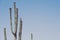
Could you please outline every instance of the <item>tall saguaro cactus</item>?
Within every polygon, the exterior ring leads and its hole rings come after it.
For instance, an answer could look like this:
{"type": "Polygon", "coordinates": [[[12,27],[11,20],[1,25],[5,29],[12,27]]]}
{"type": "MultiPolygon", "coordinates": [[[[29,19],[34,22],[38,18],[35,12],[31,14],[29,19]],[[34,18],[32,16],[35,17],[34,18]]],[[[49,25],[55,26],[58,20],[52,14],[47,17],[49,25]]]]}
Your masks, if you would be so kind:
{"type": "MultiPolygon", "coordinates": [[[[11,31],[14,36],[14,40],[17,40],[17,34],[18,22],[18,8],[16,8],[16,2],[14,2],[14,31],[13,33],[12,21],[12,8],[9,8],[10,12],[10,19],[11,31]]],[[[18,39],[21,40],[22,28],[22,19],[20,19],[20,26],[19,31],[19,35],[18,39]]]]}
{"type": "MultiPolygon", "coordinates": [[[[18,22],[18,8],[16,8],[16,2],[14,2],[14,32],[13,30],[12,19],[12,8],[9,8],[10,14],[10,21],[11,31],[14,36],[14,40],[17,40],[17,34],[18,22]]],[[[18,40],[21,40],[22,32],[22,18],[20,18],[20,23],[18,35],[18,40]]],[[[7,40],[6,32],[6,28],[4,28],[4,36],[5,40],[7,40]]]]}

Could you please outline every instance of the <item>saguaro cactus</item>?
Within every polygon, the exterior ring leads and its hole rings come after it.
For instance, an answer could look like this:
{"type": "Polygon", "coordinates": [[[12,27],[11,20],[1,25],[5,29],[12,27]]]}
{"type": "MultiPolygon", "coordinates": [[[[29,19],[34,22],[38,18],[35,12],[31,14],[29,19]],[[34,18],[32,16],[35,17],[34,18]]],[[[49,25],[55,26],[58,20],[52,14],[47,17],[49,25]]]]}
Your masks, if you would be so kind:
{"type": "MultiPolygon", "coordinates": [[[[9,8],[10,14],[10,21],[11,31],[14,36],[14,40],[17,40],[17,34],[18,22],[18,8],[16,8],[16,2],[14,2],[14,32],[13,30],[12,19],[12,8],[9,8]]],[[[21,40],[22,32],[22,18],[20,18],[20,23],[18,35],[18,40],[21,40]]],[[[6,33],[6,28],[4,28],[4,36],[5,40],[7,40],[6,33]]]]}
{"type": "Polygon", "coordinates": [[[6,28],[4,28],[4,36],[5,40],[7,40],[6,32],[6,28]]]}
{"type": "Polygon", "coordinates": [[[33,34],[31,32],[31,40],[33,40],[33,34]]]}
{"type": "MultiPolygon", "coordinates": [[[[13,33],[12,22],[12,8],[9,8],[10,12],[10,19],[11,31],[14,36],[14,40],[17,40],[17,33],[18,21],[18,8],[16,8],[16,2],[14,2],[14,31],[13,33]]],[[[22,19],[20,19],[20,26],[19,31],[19,35],[18,39],[21,40],[22,28],[22,19]]]]}
{"type": "Polygon", "coordinates": [[[12,9],[10,7],[10,21],[11,27],[11,31],[14,36],[14,40],[17,40],[17,32],[18,20],[18,9],[16,7],[16,2],[14,2],[14,20],[15,26],[14,24],[15,28],[14,26],[14,31],[13,33],[12,22],[12,9]]]}

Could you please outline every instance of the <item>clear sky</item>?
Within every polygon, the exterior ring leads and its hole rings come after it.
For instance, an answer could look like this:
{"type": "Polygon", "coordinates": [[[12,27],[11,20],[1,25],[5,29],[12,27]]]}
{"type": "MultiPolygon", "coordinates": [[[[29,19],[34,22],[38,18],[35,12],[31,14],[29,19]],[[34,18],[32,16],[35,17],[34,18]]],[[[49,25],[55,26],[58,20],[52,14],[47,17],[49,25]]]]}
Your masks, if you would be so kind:
{"type": "MultiPolygon", "coordinates": [[[[16,5],[18,9],[19,7],[19,18],[22,17],[23,23],[22,36],[22,40],[30,40],[30,33],[33,33],[33,40],[60,40],[60,0],[15,0],[16,1],[16,5]]],[[[13,40],[13,36],[10,29],[10,23],[9,16],[10,18],[9,13],[9,8],[11,7],[13,10],[13,4],[14,0],[4,0],[0,0],[0,40],[4,40],[4,34],[3,30],[4,32],[4,27],[6,27],[7,31],[7,39],[9,40],[13,40]]],[[[14,13],[14,9],[12,13],[13,15],[14,13]]],[[[14,18],[14,14],[13,17],[14,18]]],[[[13,20],[14,23],[14,19],[13,20]]],[[[13,26],[14,26],[14,25],[13,24],[13,26]]]]}

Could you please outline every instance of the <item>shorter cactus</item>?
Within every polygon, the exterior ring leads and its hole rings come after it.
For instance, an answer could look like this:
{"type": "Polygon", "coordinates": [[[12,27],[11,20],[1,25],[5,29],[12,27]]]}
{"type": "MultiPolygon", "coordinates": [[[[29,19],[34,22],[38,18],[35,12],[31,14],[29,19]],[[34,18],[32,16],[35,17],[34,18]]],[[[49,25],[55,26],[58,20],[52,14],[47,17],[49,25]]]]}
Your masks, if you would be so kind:
{"type": "Polygon", "coordinates": [[[4,28],[4,36],[5,40],[7,40],[6,32],[6,28],[4,28]]]}
{"type": "Polygon", "coordinates": [[[33,40],[33,34],[31,32],[31,40],[33,40]]]}

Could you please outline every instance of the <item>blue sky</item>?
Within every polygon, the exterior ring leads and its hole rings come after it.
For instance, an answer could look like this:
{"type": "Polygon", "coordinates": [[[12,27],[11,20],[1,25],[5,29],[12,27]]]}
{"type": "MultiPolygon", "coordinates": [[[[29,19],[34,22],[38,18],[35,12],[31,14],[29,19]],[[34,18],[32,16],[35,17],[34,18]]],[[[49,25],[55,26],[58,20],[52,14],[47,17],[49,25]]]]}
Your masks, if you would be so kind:
{"type": "MultiPolygon", "coordinates": [[[[22,31],[22,40],[30,40],[30,33],[33,33],[33,40],[60,40],[60,0],[15,0],[16,1],[16,6],[17,6],[17,8],[19,8],[19,18],[22,17],[22,20],[23,20],[23,31],[22,31]]],[[[15,11],[13,10],[13,2],[14,2],[14,0],[0,0],[0,40],[4,40],[4,32],[3,31],[4,31],[4,27],[6,27],[7,30],[7,38],[8,40],[13,40],[13,36],[10,29],[10,20],[9,20],[9,9],[11,7],[12,8],[12,11],[15,11]]],[[[14,12],[11,13],[13,14],[13,18],[14,18],[14,12]]],[[[14,24],[14,19],[13,19],[13,24],[14,24]]],[[[15,26],[13,25],[13,26],[15,26]]],[[[20,19],[19,19],[20,20],[20,19]]]]}

